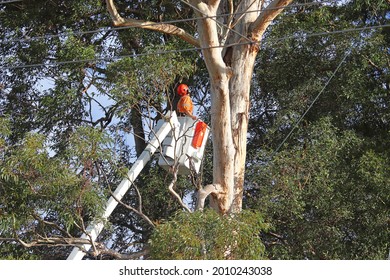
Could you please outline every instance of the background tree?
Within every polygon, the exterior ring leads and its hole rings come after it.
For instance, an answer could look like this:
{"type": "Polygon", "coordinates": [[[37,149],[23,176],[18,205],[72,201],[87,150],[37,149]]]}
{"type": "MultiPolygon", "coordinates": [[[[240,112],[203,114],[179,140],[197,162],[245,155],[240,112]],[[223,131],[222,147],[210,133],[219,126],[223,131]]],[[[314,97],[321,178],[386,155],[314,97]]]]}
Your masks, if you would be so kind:
{"type": "MultiPolygon", "coordinates": [[[[146,141],[147,134],[157,121],[154,112],[160,109],[158,103],[162,96],[168,92],[170,85],[178,74],[184,78],[191,70],[180,57],[170,57],[159,56],[160,62],[165,68],[151,68],[157,61],[155,56],[152,62],[123,60],[122,66],[127,63],[127,70],[123,69],[123,75],[111,76],[115,63],[107,67],[105,60],[95,60],[101,56],[123,56],[142,53],[145,45],[159,44],[165,39],[158,36],[146,36],[141,32],[122,32],[98,27],[109,26],[107,9],[102,1],[84,1],[80,3],[69,3],[65,1],[55,1],[46,5],[45,1],[33,1],[26,3],[13,3],[2,6],[2,58],[2,66],[12,65],[17,67],[2,69],[1,115],[8,120],[7,128],[10,133],[3,136],[8,152],[22,144],[31,131],[43,143],[40,151],[47,150],[46,161],[40,166],[41,172],[50,166],[52,160],[60,160],[62,166],[78,178],[87,180],[95,185],[95,191],[102,203],[107,199],[109,187],[115,187],[124,175],[122,168],[128,166],[134,157],[128,138],[132,133],[146,141]],[[92,128],[92,138],[102,133],[110,139],[105,145],[111,153],[105,153],[105,157],[99,158],[100,138],[87,140],[86,127],[92,128]],[[136,82],[125,77],[128,73],[144,78],[136,82]],[[96,150],[87,153],[93,140],[96,142],[96,150]],[[140,120],[149,119],[147,126],[143,123],[140,130],[140,120]],[[74,149],[72,143],[87,145],[74,149]],[[120,94],[120,86],[126,90],[120,94]],[[140,94],[148,91],[148,95],[140,94]],[[77,141],[81,137],[83,142],[77,141]]],[[[163,181],[156,173],[154,181],[151,176],[138,182],[127,196],[125,202],[137,208],[140,204],[136,187],[141,184],[144,211],[154,220],[168,216],[179,207],[168,195],[163,181]]],[[[120,248],[121,253],[132,252],[146,242],[151,227],[139,216],[124,207],[119,207],[111,222],[118,241],[113,242],[112,249],[120,248]]],[[[37,218],[26,213],[27,218],[12,230],[2,231],[2,237],[7,241],[18,242],[23,245],[31,244],[46,235],[53,241],[52,229],[46,226],[43,234],[34,230],[37,218]],[[30,235],[19,235],[18,227],[24,227],[30,235]]],[[[80,236],[83,226],[99,215],[97,210],[87,216],[77,214],[78,204],[70,203],[66,222],[70,227],[64,229],[61,220],[54,224],[65,231],[56,234],[61,237],[74,238],[80,236]]],[[[4,201],[0,204],[16,207],[15,202],[6,198],[18,195],[18,190],[3,183],[2,188],[4,201]]],[[[31,249],[43,258],[65,258],[68,252],[46,251],[37,251],[34,245],[31,249]]],[[[83,192],[83,184],[75,184],[74,200],[83,192]]],[[[56,239],[53,245],[69,245],[70,240],[56,239]]],[[[12,216],[12,211],[2,211],[2,220],[12,216]]],[[[31,209],[40,213],[47,213],[31,203],[31,209]]],[[[45,191],[36,195],[45,200],[45,191]]],[[[101,238],[112,236],[108,230],[101,238]]],[[[135,141],[138,150],[143,141],[135,141]]],[[[8,162],[8,154],[4,154],[4,164],[8,162]]],[[[39,218],[54,220],[44,214],[39,218]]],[[[22,163],[29,158],[18,158],[22,163]]],[[[39,243],[38,245],[51,245],[51,243],[39,243]]],[[[158,49],[148,49],[154,53],[158,49]]],[[[8,223],[2,223],[7,229],[8,223]]],[[[23,199],[30,199],[26,194],[23,199]]],[[[15,219],[23,218],[13,215],[15,219]]],[[[71,201],[74,197],[66,197],[71,201]]]]}
{"type": "Polygon", "coordinates": [[[257,208],[269,218],[265,220],[275,226],[272,232],[263,236],[270,258],[323,259],[384,259],[388,255],[390,234],[389,225],[389,145],[389,58],[385,47],[389,40],[389,28],[383,28],[349,32],[359,26],[380,26],[386,24],[388,17],[388,3],[380,1],[374,4],[363,1],[354,1],[338,7],[330,6],[319,9],[313,7],[302,9],[296,19],[287,14],[274,28],[270,40],[269,46],[265,45],[260,57],[255,80],[259,85],[259,90],[253,96],[251,135],[249,142],[246,207],[257,208]],[[312,34],[318,33],[322,36],[302,36],[299,32],[296,38],[287,36],[293,23],[298,19],[300,28],[294,25],[294,30],[311,30],[312,34]],[[334,77],[330,79],[343,57],[347,57],[334,77]],[[311,104],[313,105],[302,120],[298,121],[311,104]],[[346,31],[331,34],[341,26],[346,31]],[[322,90],[320,97],[313,102],[322,90]],[[289,73],[281,79],[283,73],[289,73]]]}

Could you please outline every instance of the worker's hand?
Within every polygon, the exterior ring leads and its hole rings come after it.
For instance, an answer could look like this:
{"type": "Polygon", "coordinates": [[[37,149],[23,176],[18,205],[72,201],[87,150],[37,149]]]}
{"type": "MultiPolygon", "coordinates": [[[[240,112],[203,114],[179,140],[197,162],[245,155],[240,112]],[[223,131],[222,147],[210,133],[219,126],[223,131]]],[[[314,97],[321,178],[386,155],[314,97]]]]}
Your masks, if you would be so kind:
{"type": "Polygon", "coordinates": [[[197,120],[197,117],[196,116],[192,116],[193,121],[194,120],[197,120]]]}

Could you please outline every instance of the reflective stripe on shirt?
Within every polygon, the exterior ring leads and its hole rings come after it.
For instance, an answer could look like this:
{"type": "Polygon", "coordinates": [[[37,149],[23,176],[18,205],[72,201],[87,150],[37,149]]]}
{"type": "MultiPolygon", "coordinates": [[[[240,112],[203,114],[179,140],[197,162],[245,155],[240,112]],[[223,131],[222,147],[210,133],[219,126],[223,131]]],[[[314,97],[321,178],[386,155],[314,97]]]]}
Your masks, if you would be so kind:
{"type": "Polygon", "coordinates": [[[178,109],[179,113],[181,113],[190,112],[192,115],[193,109],[193,104],[191,99],[189,95],[184,95],[186,96],[182,96],[178,103],[178,109]]]}

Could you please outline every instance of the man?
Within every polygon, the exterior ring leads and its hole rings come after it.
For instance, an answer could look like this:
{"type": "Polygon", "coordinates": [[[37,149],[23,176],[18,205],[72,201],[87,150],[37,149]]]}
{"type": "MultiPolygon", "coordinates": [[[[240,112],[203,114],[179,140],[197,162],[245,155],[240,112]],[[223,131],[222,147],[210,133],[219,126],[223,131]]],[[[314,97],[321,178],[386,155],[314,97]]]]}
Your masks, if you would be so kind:
{"type": "Polygon", "coordinates": [[[191,99],[189,95],[189,89],[187,85],[185,84],[180,84],[177,89],[178,96],[182,96],[181,97],[178,103],[177,107],[179,115],[191,117],[194,121],[198,118],[197,117],[193,115],[193,104],[191,99]]]}

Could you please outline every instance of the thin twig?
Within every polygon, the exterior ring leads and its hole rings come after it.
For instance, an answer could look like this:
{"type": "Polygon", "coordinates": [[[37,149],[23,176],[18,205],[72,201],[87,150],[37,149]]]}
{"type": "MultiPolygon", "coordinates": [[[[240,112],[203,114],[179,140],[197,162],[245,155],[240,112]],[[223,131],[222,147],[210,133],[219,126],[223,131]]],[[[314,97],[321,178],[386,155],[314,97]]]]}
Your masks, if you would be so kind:
{"type": "Polygon", "coordinates": [[[192,212],[184,203],[181,198],[176,192],[173,188],[175,184],[177,181],[177,176],[179,169],[176,167],[175,167],[172,173],[173,174],[173,178],[168,188],[171,194],[173,194],[179,202],[181,206],[185,209],[190,213],[192,213],[192,212]]]}

